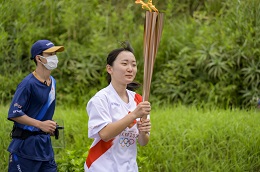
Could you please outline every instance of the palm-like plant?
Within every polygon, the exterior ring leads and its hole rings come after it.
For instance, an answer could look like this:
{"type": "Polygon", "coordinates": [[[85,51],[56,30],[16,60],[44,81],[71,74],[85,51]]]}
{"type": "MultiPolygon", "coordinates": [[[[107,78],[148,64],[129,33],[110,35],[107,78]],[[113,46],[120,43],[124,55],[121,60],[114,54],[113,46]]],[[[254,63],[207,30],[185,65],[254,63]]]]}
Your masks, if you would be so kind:
{"type": "Polygon", "coordinates": [[[250,85],[253,83],[259,83],[260,79],[260,60],[256,61],[257,60],[252,60],[250,61],[249,61],[247,65],[243,68],[242,67],[241,71],[244,76],[244,83],[250,85]]]}
{"type": "Polygon", "coordinates": [[[229,72],[230,69],[229,64],[227,60],[224,60],[224,58],[216,56],[213,56],[213,57],[209,59],[209,63],[206,66],[206,70],[208,71],[208,75],[213,78],[216,79],[221,79],[224,73],[229,72]]]}
{"type": "Polygon", "coordinates": [[[251,87],[253,88],[247,88],[241,91],[243,100],[242,101],[243,105],[248,107],[249,106],[256,106],[257,101],[259,100],[260,94],[259,88],[256,86],[251,87]]]}
{"type": "Polygon", "coordinates": [[[202,45],[201,49],[196,50],[195,53],[194,53],[197,59],[196,63],[196,67],[197,66],[201,68],[204,68],[207,63],[208,60],[212,57],[219,56],[218,52],[216,50],[216,43],[214,43],[210,45],[205,46],[207,45],[202,45]]]}

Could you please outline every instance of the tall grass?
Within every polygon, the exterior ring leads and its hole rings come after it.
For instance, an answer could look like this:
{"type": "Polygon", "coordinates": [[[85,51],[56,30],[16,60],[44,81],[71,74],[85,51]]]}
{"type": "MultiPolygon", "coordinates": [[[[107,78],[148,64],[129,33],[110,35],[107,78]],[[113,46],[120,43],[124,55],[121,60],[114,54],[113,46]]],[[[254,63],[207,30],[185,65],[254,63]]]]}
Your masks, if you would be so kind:
{"type": "MultiPolygon", "coordinates": [[[[185,107],[180,105],[176,107],[154,107],[151,116],[152,124],[151,139],[148,145],[144,147],[138,147],[138,161],[140,172],[177,172],[181,171],[202,172],[207,172],[211,171],[220,172],[260,171],[260,142],[259,135],[260,127],[258,121],[260,121],[260,112],[254,109],[250,110],[239,110],[205,109],[193,107],[185,107]]],[[[55,115],[55,119],[64,120],[66,148],[55,148],[56,156],[56,160],[60,171],[83,171],[83,164],[92,140],[87,138],[87,115],[84,107],[76,108],[69,108],[58,106],[55,115]]],[[[8,153],[6,150],[10,140],[9,133],[12,123],[6,120],[8,107],[4,106],[0,106],[2,124],[1,127],[1,156],[3,160],[0,163],[0,168],[6,171],[8,160],[8,153]]]]}
{"type": "Polygon", "coordinates": [[[152,121],[153,126],[151,134],[151,141],[147,147],[148,148],[140,148],[139,157],[148,157],[139,164],[143,171],[198,171],[260,171],[260,165],[259,132],[258,132],[260,128],[258,122],[260,118],[260,113],[254,110],[250,111],[232,110],[221,110],[217,109],[209,110],[198,109],[194,107],[187,108],[187,107],[180,106],[175,108],[157,109],[152,113],[152,121]]]}

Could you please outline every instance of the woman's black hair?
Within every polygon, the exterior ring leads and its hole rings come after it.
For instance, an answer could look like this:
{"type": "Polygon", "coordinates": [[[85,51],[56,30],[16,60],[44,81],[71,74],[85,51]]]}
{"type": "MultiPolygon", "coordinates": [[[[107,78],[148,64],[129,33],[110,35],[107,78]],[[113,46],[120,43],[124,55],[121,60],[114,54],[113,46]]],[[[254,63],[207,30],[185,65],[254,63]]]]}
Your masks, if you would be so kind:
{"type": "Polygon", "coordinates": [[[141,85],[141,84],[135,81],[132,82],[127,85],[127,89],[133,91],[137,90],[141,85]]]}
{"type": "MultiPolygon", "coordinates": [[[[108,55],[107,60],[107,64],[111,66],[113,66],[113,64],[119,54],[123,51],[128,51],[132,53],[134,53],[134,51],[129,42],[125,41],[121,43],[122,48],[118,48],[111,51],[108,55]]],[[[132,82],[127,85],[127,89],[128,89],[132,91],[133,91],[139,88],[140,86],[141,85],[137,82],[132,82]]],[[[111,76],[108,72],[107,75],[107,81],[109,85],[111,81],[111,76]]]]}

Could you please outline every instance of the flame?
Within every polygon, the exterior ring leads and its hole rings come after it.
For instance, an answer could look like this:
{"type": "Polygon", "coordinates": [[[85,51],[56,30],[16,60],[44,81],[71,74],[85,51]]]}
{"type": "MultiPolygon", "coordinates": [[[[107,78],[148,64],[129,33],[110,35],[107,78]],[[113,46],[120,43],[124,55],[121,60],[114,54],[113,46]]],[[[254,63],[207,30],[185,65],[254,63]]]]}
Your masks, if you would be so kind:
{"type": "Polygon", "coordinates": [[[151,13],[152,11],[159,12],[156,8],[152,3],[152,0],[148,0],[148,2],[146,3],[141,0],[136,0],[135,3],[137,4],[141,4],[143,9],[148,9],[151,13]]]}

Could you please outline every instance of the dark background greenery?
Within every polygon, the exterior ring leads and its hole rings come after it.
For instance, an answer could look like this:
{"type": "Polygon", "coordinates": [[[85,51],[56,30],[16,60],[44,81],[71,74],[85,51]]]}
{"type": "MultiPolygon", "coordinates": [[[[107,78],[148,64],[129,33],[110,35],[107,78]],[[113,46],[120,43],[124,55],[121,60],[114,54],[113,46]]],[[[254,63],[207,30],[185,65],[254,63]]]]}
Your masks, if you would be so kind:
{"type": "MultiPolygon", "coordinates": [[[[165,0],[163,1],[152,1],[160,11],[164,13],[164,28],[161,41],[156,59],[153,76],[151,92],[151,101],[158,104],[167,104],[178,103],[200,105],[205,103],[221,107],[245,107],[254,106],[259,96],[260,64],[260,35],[260,2],[256,0],[245,1],[233,0],[165,0]]],[[[0,93],[0,104],[9,104],[17,85],[24,77],[35,69],[35,64],[30,60],[30,47],[37,39],[49,39],[57,45],[65,45],[65,52],[59,54],[59,67],[51,74],[57,79],[58,103],[68,105],[79,105],[86,104],[89,98],[98,90],[106,86],[105,73],[106,56],[113,48],[118,48],[121,41],[129,40],[135,50],[135,55],[138,61],[138,68],[139,72],[136,80],[142,83],[143,77],[143,28],[145,11],[141,9],[141,5],[136,5],[133,0],[94,0],[90,1],[72,0],[10,0],[1,0],[0,9],[0,93]]]]}

